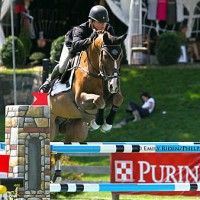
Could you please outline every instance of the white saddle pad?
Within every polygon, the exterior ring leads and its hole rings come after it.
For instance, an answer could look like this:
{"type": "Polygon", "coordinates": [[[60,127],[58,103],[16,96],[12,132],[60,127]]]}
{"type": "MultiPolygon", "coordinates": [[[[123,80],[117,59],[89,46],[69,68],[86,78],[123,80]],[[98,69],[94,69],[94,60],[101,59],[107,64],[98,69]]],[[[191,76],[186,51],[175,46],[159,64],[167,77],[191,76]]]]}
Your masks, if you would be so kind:
{"type": "Polygon", "coordinates": [[[69,83],[66,87],[66,84],[64,84],[60,83],[60,80],[56,80],[50,93],[51,96],[54,96],[63,92],[68,91],[71,89],[72,85],[72,84],[74,73],[75,70],[72,70],[69,80],[69,83]]]}

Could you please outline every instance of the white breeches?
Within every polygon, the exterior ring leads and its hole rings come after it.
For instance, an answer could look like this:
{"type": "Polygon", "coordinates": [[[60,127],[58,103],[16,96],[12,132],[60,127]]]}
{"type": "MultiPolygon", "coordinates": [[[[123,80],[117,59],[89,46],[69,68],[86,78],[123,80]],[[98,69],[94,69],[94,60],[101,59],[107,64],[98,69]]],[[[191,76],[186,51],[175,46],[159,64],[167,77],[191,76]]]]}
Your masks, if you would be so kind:
{"type": "Polygon", "coordinates": [[[65,69],[69,60],[72,56],[70,52],[69,51],[68,47],[64,44],[63,47],[60,58],[59,63],[59,73],[63,74],[62,73],[66,70],[65,69]]]}

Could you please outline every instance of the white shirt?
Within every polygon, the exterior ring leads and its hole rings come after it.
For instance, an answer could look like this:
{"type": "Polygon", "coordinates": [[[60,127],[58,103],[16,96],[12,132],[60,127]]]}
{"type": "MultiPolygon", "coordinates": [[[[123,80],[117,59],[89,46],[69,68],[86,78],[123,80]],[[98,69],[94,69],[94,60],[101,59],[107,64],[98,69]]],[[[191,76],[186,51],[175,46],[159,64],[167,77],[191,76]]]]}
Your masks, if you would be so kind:
{"type": "Polygon", "coordinates": [[[155,102],[154,97],[153,99],[152,97],[148,99],[142,106],[143,109],[148,108],[150,114],[154,109],[155,105],[155,102]],[[149,107],[151,104],[152,102],[152,106],[150,109],[149,107]]]}

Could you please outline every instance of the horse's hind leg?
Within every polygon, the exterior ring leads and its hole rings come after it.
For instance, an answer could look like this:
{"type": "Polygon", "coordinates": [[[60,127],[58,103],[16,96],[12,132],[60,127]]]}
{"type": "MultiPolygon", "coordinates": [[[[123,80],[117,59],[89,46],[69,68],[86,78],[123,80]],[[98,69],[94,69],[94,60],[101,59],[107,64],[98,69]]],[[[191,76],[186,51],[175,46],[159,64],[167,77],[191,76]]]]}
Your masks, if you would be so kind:
{"type": "MultiPolygon", "coordinates": [[[[81,120],[83,119],[70,119],[72,120],[68,120],[62,121],[59,125],[59,132],[65,135],[65,139],[64,142],[81,142],[85,140],[88,134],[88,128],[86,123],[81,120]]],[[[52,180],[55,183],[61,183],[62,180],[61,175],[61,164],[60,160],[62,153],[61,155],[60,153],[55,155],[55,171],[52,180]]]]}
{"type": "Polygon", "coordinates": [[[55,170],[52,180],[53,183],[61,183],[62,179],[61,174],[61,164],[60,159],[62,155],[63,154],[58,153],[60,154],[56,154],[54,155],[55,161],[55,167],[54,172],[55,170]]]}
{"type": "MultiPolygon", "coordinates": [[[[61,176],[61,171],[60,160],[61,154],[56,154],[54,155],[55,161],[55,172],[53,176],[52,181],[56,183],[60,183],[62,179],[61,176]]],[[[51,114],[50,123],[50,140],[53,142],[55,138],[57,133],[58,133],[58,121],[55,116],[51,114]]]]}
{"type": "Polygon", "coordinates": [[[86,123],[81,119],[72,119],[66,123],[61,124],[60,127],[60,133],[61,133],[65,135],[65,141],[63,142],[80,142],[84,141],[87,137],[88,133],[88,127],[86,123]]]}
{"type": "Polygon", "coordinates": [[[57,123],[56,118],[55,116],[51,114],[50,121],[50,141],[52,141],[53,142],[55,138],[57,133],[58,133],[58,127],[57,123]]]}

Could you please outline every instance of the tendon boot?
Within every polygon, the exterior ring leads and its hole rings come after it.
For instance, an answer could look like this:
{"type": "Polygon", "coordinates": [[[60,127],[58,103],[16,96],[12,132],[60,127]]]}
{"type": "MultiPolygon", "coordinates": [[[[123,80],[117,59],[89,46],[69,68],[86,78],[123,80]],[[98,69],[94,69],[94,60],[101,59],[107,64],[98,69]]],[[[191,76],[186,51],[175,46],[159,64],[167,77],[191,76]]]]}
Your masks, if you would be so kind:
{"type": "Polygon", "coordinates": [[[51,81],[60,75],[59,70],[59,64],[57,64],[54,68],[52,72],[51,77],[48,78],[39,89],[39,92],[46,93],[49,91],[51,86],[50,85],[51,81]]]}
{"type": "Polygon", "coordinates": [[[136,110],[131,113],[134,115],[134,119],[133,122],[140,121],[141,119],[141,117],[138,111],[136,110]]]}

